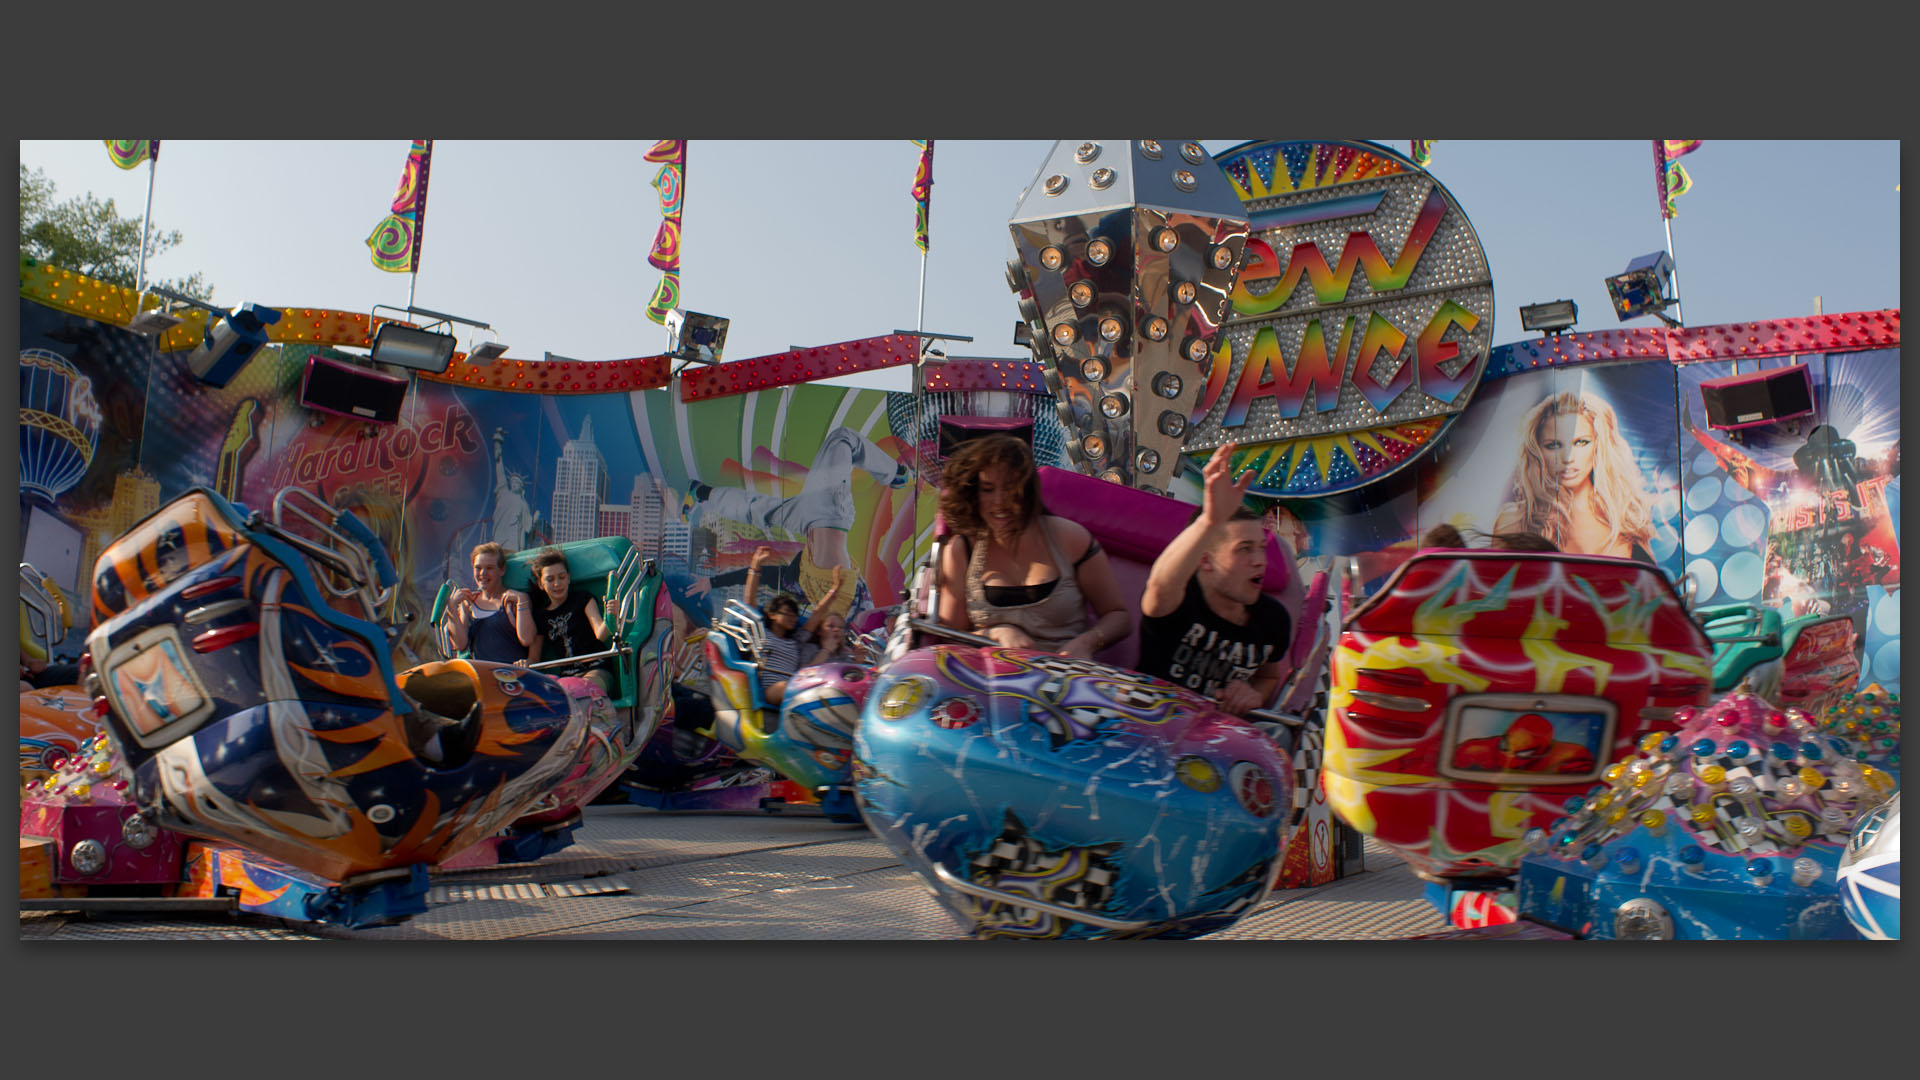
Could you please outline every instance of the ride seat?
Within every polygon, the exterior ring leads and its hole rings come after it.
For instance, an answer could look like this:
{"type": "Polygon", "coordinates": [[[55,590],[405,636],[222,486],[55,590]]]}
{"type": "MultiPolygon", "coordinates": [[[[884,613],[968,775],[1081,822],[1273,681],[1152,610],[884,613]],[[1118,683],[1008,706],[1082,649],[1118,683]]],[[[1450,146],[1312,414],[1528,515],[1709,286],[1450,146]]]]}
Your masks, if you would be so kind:
{"type": "MultiPolygon", "coordinates": [[[[554,545],[567,560],[571,590],[584,592],[600,603],[602,616],[612,630],[610,642],[595,644],[594,652],[625,645],[632,656],[637,654],[654,633],[662,580],[659,574],[643,575],[644,565],[627,537],[603,537],[554,545]],[[612,577],[619,583],[615,595],[628,594],[627,611],[618,613],[607,603],[608,579],[612,577]]],[[[531,563],[546,547],[518,551],[508,556],[503,574],[504,587],[533,595],[531,563]]],[[[612,665],[616,674],[610,698],[615,707],[633,707],[638,693],[634,664],[625,656],[612,665]]],[[[455,586],[451,581],[443,585],[434,604],[431,617],[436,628],[440,625],[455,586]]],[[[548,642],[537,662],[564,660],[548,642]]]]}

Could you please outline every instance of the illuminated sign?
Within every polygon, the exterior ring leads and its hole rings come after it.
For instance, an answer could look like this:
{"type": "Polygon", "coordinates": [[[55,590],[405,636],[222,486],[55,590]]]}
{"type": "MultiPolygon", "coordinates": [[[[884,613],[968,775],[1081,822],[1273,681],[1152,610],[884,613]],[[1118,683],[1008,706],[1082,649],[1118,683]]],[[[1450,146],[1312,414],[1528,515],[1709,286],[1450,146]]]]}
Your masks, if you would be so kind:
{"type": "Polygon", "coordinates": [[[1485,255],[1463,211],[1433,178],[1397,152],[1371,142],[1275,142],[1244,144],[1216,158],[1249,212],[1251,231],[1221,342],[1202,367],[1206,382],[1193,411],[1185,452],[1199,459],[1228,440],[1240,443],[1235,469],[1258,468],[1254,491],[1273,496],[1317,496],[1355,488],[1383,477],[1416,459],[1470,401],[1492,347],[1493,291],[1485,255]]]}

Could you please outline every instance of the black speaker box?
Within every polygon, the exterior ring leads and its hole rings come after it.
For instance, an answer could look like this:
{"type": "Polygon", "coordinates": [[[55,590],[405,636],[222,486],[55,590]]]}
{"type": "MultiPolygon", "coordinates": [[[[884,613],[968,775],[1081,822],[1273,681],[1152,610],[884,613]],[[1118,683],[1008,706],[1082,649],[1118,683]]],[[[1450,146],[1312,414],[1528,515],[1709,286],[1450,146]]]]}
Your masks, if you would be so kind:
{"type": "Polygon", "coordinates": [[[1810,414],[1814,409],[1810,375],[1806,364],[1794,365],[1703,382],[1700,387],[1708,425],[1716,429],[1731,430],[1792,419],[1810,414]]]}
{"type": "Polygon", "coordinates": [[[378,423],[393,423],[399,417],[411,380],[316,355],[310,357],[300,396],[301,404],[311,408],[378,423]]]}

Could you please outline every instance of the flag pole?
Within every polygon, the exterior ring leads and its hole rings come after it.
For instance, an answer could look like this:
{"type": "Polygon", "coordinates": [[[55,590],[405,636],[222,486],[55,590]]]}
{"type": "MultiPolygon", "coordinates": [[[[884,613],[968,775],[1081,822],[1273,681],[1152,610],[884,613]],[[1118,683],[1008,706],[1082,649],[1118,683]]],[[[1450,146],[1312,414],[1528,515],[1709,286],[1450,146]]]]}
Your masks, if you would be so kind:
{"type": "Polygon", "coordinates": [[[142,220],[142,232],[140,254],[138,262],[136,292],[144,292],[144,265],[147,251],[151,210],[155,177],[157,170],[157,153],[149,158],[149,181],[145,209],[142,220]]]}
{"type": "Polygon", "coordinates": [[[916,355],[912,370],[913,427],[908,439],[912,458],[910,465],[915,475],[910,489],[911,541],[910,565],[916,564],[919,556],[918,494],[919,488],[922,417],[922,397],[924,393],[924,378],[923,363],[929,339],[920,336],[924,331],[924,310],[925,288],[929,253],[923,251],[918,293],[915,332],[916,355]]]}
{"type": "Polygon", "coordinates": [[[1676,321],[1680,326],[1684,326],[1684,317],[1678,273],[1678,261],[1673,251],[1673,242],[1671,232],[1671,219],[1667,217],[1663,208],[1663,224],[1666,240],[1666,250],[1673,267],[1671,275],[1675,299],[1674,308],[1676,321]]]}

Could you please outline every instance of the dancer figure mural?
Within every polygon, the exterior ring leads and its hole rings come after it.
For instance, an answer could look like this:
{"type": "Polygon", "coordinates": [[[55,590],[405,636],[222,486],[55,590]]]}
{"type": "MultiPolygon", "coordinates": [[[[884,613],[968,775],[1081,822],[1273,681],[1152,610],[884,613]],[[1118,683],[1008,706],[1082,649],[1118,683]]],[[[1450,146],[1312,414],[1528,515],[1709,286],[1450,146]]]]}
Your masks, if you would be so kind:
{"type": "MultiPolygon", "coordinates": [[[[786,496],[757,493],[741,488],[692,481],[682,507],[686,522],[693,530],[712,520],[738,521],[770,535],[776,530],[805,539],[788,562],[763,569],[762,582],[775,589],[803,591],[810,601],[818,602],[833,591],[835,569],[860,571],[849,553],[848,538],[857,514],[851,487],[855,469],[868,472],[878,483],[894,488],[903,487],[914,477],[907,463],[896,460],[872,441],[851,428],[841,425],[828,433],[797,494],[786,496]]],[[[688,593],[701,597],[714,588],[743,583],[745,570],[695,580],[688,593]]],[[[856,603],[854,591],[846,591],[832,602],[829,610],[845,617],[856,603]]]]}

